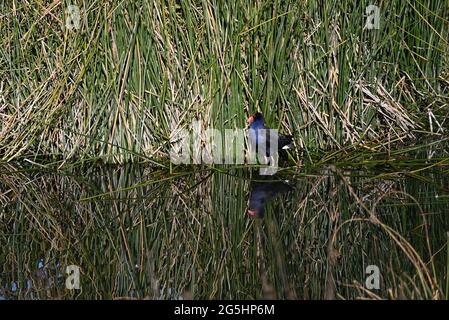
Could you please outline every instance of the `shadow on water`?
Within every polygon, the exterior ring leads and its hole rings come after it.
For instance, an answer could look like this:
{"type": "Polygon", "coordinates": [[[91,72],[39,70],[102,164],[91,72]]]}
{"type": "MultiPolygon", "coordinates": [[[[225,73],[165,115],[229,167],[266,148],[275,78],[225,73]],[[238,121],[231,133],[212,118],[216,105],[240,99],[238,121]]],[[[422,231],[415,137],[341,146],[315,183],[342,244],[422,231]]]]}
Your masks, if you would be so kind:
{"type": "Polygon", "coordinates": [[[199,167],[192,171],[169,174],[160,170],[131,166],[76,169],[63,173],[29,171],[7,164],[1,167],[0,188],[0,299],[87,298],[135,299],[248,298],[330,299],[349,298],[444,298],[447,293],[447,240],[449,195],[447,169],[436,167],[420,173],[403,172],[391,174],[372,171],[352,170],[330,166],[319,170],[296,172],[281,172],[275,177],[263,178],[246,169],[222,168],[218,171],[199,167]],[[66,289],[66,267],[70,265],[80,266],[80,290],[66,289]],[[376,279],[366,269],[380,272],[376,279]]]}

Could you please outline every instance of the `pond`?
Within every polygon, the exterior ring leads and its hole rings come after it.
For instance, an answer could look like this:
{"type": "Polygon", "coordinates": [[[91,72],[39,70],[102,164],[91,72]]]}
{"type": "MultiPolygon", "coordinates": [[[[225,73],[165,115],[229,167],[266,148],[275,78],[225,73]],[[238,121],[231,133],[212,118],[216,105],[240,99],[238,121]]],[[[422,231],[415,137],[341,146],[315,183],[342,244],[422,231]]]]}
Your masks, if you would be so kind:
{"type": "Polygon", "coordinates": [[[284,169],[272,176],[259,176],[257,168],[222,166],[180,166],[171,171],[166,169],[133,165],[121,166],[74,166],[66,170],[37,170],[24,165],[2,164],[0,176],[0,299],[261,299],[439,298],[447,297],[449,202],[449,182],[447,164],[423,158],[417,169],[403,168],[398,163],[385,161],[369,168],[332,165],[284,169]]]}

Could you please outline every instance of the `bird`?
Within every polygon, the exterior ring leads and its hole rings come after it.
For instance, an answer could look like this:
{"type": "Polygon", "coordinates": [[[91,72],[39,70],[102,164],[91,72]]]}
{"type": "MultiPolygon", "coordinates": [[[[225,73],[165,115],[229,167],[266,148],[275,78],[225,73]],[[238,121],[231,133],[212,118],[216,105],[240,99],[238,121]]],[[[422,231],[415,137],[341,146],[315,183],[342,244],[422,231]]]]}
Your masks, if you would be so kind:
{"type": "Polygon", "coordinates": [[[257,112],[248,117],[247,121],[249,125],[249,129],[253,129],[248,132],[248,136],[249,140],[252,146],[258,149],[260,145],[265,144],[266,149],[266,156],[272,156],[270,153],[270,139],[277,139],[278,147],[278,151],[292,148],[292,136],[288,135],[281,135],[276,132],[278,131],[266,130],[265,132],[259,131],[262,129],[270,129],[265,127],[265,123],[263,115],[259,112],[257,112]]]}
{"type": "Polygon", "coordinates": [[[259,218],[263,218],[265,213],[265,204],[270,201],[279,194],[292,190],[292,187],[288,183],[284,181],[264,182],[260,182],[252,181],[251,186],[251,191],[249,199],[249,207],[246,213],[250,216],[259,218]]]}

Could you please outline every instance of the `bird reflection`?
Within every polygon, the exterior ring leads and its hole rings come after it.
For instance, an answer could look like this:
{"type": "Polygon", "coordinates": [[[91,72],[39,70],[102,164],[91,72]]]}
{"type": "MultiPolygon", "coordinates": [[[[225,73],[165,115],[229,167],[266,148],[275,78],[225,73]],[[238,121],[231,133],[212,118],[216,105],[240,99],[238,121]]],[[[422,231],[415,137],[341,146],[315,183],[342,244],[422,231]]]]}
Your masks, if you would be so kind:
{"type": "Polygon", "coordinates": [[[251,182],[251,190],[249,202],[248,215],[259,218],[263,218],[265,213],[265,204],[270,201],[278,195],[285,192],[292,190],[292,187],[285,181],[283,181],[278,178],[274,176],[266,177],[268,176],[259,176],[251,182]]]}

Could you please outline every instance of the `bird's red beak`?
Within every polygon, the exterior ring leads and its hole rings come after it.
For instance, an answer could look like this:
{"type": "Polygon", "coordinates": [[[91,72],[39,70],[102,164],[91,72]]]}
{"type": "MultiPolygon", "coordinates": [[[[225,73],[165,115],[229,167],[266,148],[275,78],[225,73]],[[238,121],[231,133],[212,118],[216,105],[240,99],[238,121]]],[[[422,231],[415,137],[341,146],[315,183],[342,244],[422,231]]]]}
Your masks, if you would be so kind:
{"type": "Polygon", "coordinates": [[[254,217],[257,215],[256,211],[252,210],[248,209],[250,210],[247,210],[248,215],[254,217]]]}
{"type": "Polygon", "coordinates": [[[254,121],[254,115],[252,115],[247,118],[247,123],[250,124],[254,121]]]}

